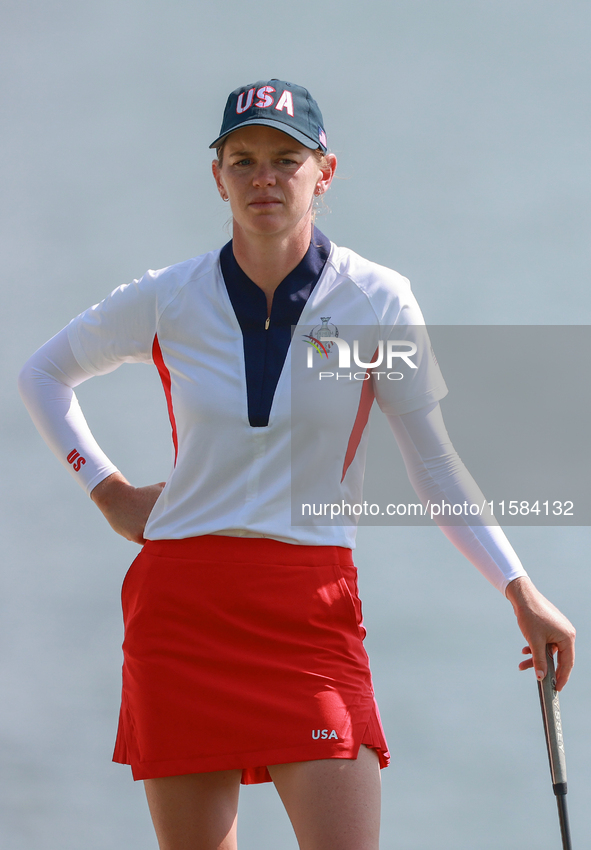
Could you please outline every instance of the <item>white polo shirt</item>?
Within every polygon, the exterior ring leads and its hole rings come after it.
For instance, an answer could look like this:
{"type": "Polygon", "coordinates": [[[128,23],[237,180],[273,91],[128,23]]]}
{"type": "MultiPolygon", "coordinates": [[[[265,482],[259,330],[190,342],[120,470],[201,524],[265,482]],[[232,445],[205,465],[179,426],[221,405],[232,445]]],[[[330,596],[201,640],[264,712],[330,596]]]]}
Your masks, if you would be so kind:
{"type": "MultiPolygon", "coordinates": [[[[276,383],[266,425],[255,427],[250,423],[244,336],[221,271],[219,250],[159,271],[150,271],[140,280],[118,288],[102,302],[73,319],[67,330],[74,355],[82,368],[94,376],[111,371],[122,362],[154,362],[159,369],[168,404],[176,455],[173,469],[144,529],[146,539],[175,539],[207,534],[235,536],[265,536],[291,543],[354,547],[355,528],[351,525],[292,525],[292,499],[360,502],[369,410],[373,392],[385,412],[406,413],[441,399],[447,391],[424,331],[424,320],[405,277],[331,244],[328,259],[301,312],[276,383]],[[381,343],[384,358],[368,380],[363,364],[374,362],[381,343]],[[351,368],[342,367],[349,347],[351,368]],[[406,352],[415,369],[399,355],[406,352]]],[[[79,470],[81,475],[93,476],[92,463],[79,470]]]]}

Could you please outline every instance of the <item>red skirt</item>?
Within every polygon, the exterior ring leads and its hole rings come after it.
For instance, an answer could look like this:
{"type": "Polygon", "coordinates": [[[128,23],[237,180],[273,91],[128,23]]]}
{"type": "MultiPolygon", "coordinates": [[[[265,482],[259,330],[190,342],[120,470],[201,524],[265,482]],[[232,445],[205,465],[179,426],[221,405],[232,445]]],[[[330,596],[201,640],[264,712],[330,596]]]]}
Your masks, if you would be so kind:
{"type": "Polygon", "coordinates": [[[123,583],[122,598],[125,629],[122,702],[114,761],[131,765],[134,779],[142,779],[241,768],[243,784],[270,781],[267,765],[330,758],[356,758],[361,743],[376,749],[382,768],[389,763],[389,754],[374,697],[368,659],[362,644],[364,636],[356,573],[349,548],[292,545],[269,539],[204,536],[182,540],[148,541],[130,568],[123,583]]]}

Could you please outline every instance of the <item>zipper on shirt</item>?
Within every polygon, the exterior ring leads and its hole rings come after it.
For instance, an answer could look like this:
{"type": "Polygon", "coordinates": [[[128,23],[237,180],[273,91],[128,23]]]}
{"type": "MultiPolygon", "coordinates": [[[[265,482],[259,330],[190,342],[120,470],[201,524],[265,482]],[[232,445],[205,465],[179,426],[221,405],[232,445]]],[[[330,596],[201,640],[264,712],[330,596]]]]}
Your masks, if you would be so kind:
{"type": "Polygon", "coordinates": [[[265,323],[265,330],[268,330],[270,323],[270,317],[267,317],[265,323]]]}

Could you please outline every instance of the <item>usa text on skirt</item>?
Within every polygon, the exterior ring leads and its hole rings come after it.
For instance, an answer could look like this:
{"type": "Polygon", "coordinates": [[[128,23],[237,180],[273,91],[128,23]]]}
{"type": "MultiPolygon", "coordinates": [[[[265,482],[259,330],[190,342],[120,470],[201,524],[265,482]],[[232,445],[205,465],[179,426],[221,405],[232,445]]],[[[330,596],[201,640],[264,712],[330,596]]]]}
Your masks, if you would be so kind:
{"type": "Polygon", "coordinates": [[[126,574],[122,594],[125,629],[122,703],[114,761],[131,764],[134,778],[140,779],[241,768],[243,784],[270,781],[266,765],[329,758],[355,758],[362,743],[377,750],[382,768],[388,764],[389,756],[373,693],[368,659],[362,644],[364,635],[355,569],[349,548],[292,545],[269,539],[205,536],[181,540],[149,541],[126,574]]]}

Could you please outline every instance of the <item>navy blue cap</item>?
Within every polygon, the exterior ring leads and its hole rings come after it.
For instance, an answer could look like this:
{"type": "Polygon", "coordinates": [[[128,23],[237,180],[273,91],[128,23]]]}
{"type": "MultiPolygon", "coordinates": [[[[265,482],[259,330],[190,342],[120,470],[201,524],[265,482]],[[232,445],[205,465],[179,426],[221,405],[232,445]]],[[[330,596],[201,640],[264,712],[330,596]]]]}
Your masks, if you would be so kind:
{"type": "Polygon", "coordinates": [[[306,89],[291,83],[275,79],[259,81],[239,88],[230,94],[226,104],[220,134],[209,147],[217,148],[229,134],[240,127],[254,125],[270,126],[289,135],[309,149],[320,148],[323,152],[327,152],[327,142],[322,115],[317,103],[306,89]]]}

